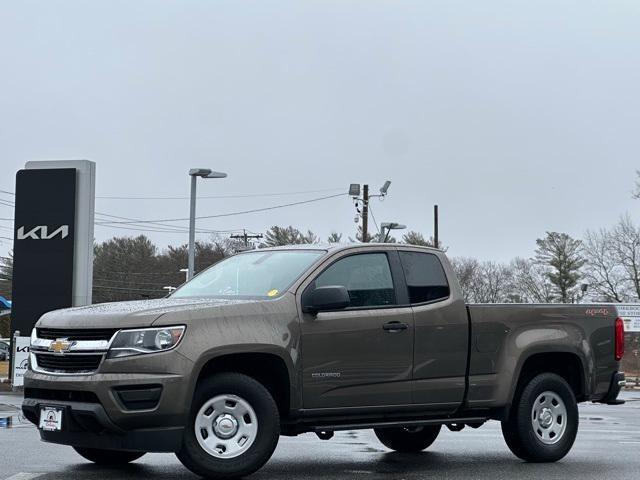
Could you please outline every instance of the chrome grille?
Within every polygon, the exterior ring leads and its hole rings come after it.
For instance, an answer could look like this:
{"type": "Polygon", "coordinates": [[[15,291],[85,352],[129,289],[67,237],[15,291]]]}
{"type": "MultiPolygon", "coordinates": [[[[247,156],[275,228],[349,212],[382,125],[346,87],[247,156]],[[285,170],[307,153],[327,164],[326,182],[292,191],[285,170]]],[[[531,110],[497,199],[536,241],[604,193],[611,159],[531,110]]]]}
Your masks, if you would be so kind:
{"type": "Polygon", "coordinates": [[[34,353],[38,368],[49,372],[64,373],[86,373],[95,371],[99,366],[103,358],[104,354],[66,354],[62,355],[50,353],[34,353]]]}
{"type": "Polygon", "coordinates": [[[53,340],[64,338],[70,340],[81,341],[96,341],[100,340],[109,341],[118,329],[64,329],[42,328],[36,328],[37,338],[53,340]]]}

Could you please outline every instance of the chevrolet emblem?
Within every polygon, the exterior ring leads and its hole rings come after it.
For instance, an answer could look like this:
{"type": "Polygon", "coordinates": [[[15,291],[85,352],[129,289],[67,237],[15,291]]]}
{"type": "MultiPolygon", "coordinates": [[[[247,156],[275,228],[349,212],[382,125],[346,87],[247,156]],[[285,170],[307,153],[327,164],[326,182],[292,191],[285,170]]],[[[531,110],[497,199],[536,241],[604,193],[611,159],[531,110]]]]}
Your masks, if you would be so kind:
{"type": "Polygon", "coordinates": [[[74,342],[69,342],[67,338],[61,338],[51,343],[49,347],[49,351],[62,354],[69,351],[74,342]]]}

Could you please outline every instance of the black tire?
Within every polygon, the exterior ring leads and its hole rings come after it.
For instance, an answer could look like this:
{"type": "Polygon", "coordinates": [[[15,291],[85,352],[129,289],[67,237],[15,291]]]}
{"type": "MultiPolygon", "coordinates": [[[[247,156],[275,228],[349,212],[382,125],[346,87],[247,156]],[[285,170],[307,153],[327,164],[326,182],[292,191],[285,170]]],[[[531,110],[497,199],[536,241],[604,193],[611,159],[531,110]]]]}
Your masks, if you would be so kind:
{"type": "Polygon", "coordinates": [[[528,382],[516,397],[509,418],[502,422],[502,432],[507,445],[514,455],[528,462],[538,463],[555,462],[566,456],[572,447],[578,431],[579,417],[577,402],[573,391],[567,382],[561,377],[555,374],[545,373],[537,376],[528,382]],[[562,416],[555,413],[551,414],[551,423],[548,428],[535,423],[538,413],[534,417],[534,405],[536,401],[540,403],[547,400],[543,394],[551,392],[551,402],[557,402],[557,398],[561,399],[562,416]],[[556,435],[555,429],[561,430],[556,435]]]}
{"type": "Polygon", "coordinates": [[[220,373],[201,382],[196,389],[181,449],[176,455],[185,467],[201,477],[217,480],[239,478],[253,473],[265,464],[272,455],[278,443],[280,432],[280,421],[278,408],[271,394],[261,383],[246,375],[235,373],[220,373]],[[234,395],[246,401],[253,409],[257,418],[257,433],[248,450],[233,458],[218,458],[207,452],[200,444],[196,434],[195,422],[198,413],[205,403],[220,395],[234,395]]]}
{"type": "Polygon", "coordinates": [[[388,428],[374,429],[375,434],[382,444],[388,448],[399,452],[412,453],[420,452],[431,446],[436,439],[441,429],[441,425],[401,428],[388,428]]]}
{"type": "Polygon", "coordinates": [[[120,465],[124,465],[136,460],[145,455],[145,452],[125,451],[99,449],[78,447],[73,447],[76,452],[87,460],[100,465],[109,465],[113,466],[120,465]]]}

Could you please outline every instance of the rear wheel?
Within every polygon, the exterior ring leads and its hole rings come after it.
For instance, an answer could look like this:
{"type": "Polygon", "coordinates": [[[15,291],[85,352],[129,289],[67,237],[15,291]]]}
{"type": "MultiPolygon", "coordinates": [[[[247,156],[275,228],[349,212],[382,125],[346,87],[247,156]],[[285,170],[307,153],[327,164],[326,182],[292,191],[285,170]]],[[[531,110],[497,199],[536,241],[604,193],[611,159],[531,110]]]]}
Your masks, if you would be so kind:
{"type": "Polygon", "coordinates": [[[508,446],[514,454],[525,461],[534,462],[554,462],[566,456],[573,444],[577,434],[579,419],[577,403],[572,389],[563,378],[555,374],[546,373],[534,377],[524,388],[515,400],[513,409],[508,420],[502,422],[503,435],[508,446]]]}
{"type": "Polygon", "coordinates": [[[441,425],[433,426],[373,429],[375,434],[382,444],[391,449],[399,452],[414,453],[422,451],[429,447],[436,439],[441,429],[441,425]]]}
{"type": "Polygon", "coordinates": [[[120,451],[116,450],[110,450],[89,448],[77,447],[73,447],[76,452],[87,460],[100,465],[123,465],[131,462],[145,455],[145,452],[120,451]]]}
{"type": "Polygon", "coordinates": [[[276,447],[280,432],[280,424],[278,408],[268,390],[253,378],[237,373],[222,373],[214,376],[202,382],[196,390],[189,422],[185,431],[182,448],[177,454],[180,461],[190,470],[200,476],[211,479],[228,479],[241,477],[253,473],[268,461],[276,447]]]}

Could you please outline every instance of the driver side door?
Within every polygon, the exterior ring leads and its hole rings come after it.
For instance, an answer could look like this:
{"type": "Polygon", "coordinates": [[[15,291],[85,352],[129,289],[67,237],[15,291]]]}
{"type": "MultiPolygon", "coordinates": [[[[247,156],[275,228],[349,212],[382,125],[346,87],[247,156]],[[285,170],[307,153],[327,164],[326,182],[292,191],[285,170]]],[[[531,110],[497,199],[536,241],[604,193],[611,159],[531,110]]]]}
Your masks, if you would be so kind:
{"type": "Polygon", "coordinates": [[[349,252],[330,262],[305,289],[305,293],[322,286],[341,285],[349,291],[350,305],[344,309],[302,314],[301,329],[302,333],[303,403],[305,409],[406,405],[411,404],[411,389],[414,328],[411,308],[400,307],[398,283],[403,281],[396,251],[366,251],[356,253],[349,252]]]}

